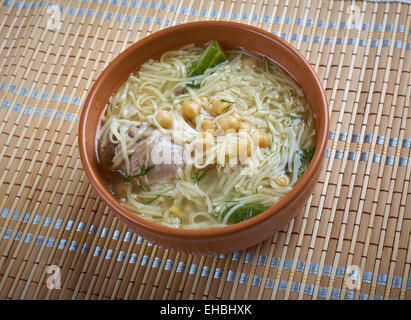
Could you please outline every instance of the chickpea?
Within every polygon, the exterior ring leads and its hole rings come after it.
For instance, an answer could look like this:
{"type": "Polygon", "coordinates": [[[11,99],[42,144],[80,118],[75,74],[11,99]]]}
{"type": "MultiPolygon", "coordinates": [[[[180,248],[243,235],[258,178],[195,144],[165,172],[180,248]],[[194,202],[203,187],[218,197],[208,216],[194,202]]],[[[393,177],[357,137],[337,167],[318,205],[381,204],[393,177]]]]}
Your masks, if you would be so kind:
{"type": "Polygon", "coordinates": [[[274,182],[279,186],[281,187],[285,187],[289,185],[290,181],[289,177],[285,174],[280,174],[280,175],[275,178],[274,177],[274,182]]]}
{"type": "Polygon", "coordinates": [[[242,67],[245,68],[252,68],[256,66],[257,62],[257,60],[251,57],[244,57],[242,60],[242,67]]]}
{"type": "Polygon", "coordinates": [[[201,107],[199,103],[193,100],[187,100],[183,102],[182,107],[182,113],[185,118],[190,120],[194,120],[196,116],[200,113],[201,107]]]}
{"type": "Polygon", "coordinates": [[[226,136],[228,134],[236,134],[236,129],[232,128],[228,128],[225,132],[226,136]]]}
{"type": "Polygon", "coordinates": [[[208,98],[204,96],[202,97],[199,98],[199,99],[203,106],[207,106],[208,104],[208,98]]]}
{"type": "Polygon", "coordinates": [[[201,128],[204,130],[212,130],[214,128],[214,124],[212,120],[206,119],[204,119],[201,125],[201,128]]]}
{"type": "Polygon", "coordinates": [[[201,131],[200,137],[196,139],[196,147],[200,150],[205,150],[214,146],[214,138],[212,134],[211,133],[207,131],[203,131],[202,133],[201,131]]]}
{"type": "Polygon", "coordinates": [[[253,127],[252,128],[251,124],[245,121],[240,121],[239,125],[238,126],[238,130],[243,130],[247,132],[251,132],[253,127]]]}
{"type": "Polygon", "coordinates": [[[212,106],[212,112],[217,115],[220,115],[229,111],[233,107],[234,103],[227,100],[221,99],[219,99],[215,101],[212,106]]]}
{"type": "Polygon", "coordinates": [[[252,138],[254,145],[261,147],[259,148],[264,148],[269,146],[271,141],[269,135],[264,132],[260,131],[256,131],[252,133],[252,138]]]}
{"type": "Polygon", "coordinates": [[[238,122],[236,118],[234,116],[230,115],[225,115],[227,116],[224,116],[217,120],[222,130],[227,131],[228,129],[232,129],[237,130],[238,126],[238,122]]]}
{"type": "Polygon", "coordinates": [[[173,123],[173,117],[171,112],[169,111],[159,111],[156,115],[156,119],[161,126],[166,129],[168,129],[172,127],[173,123]]]}
{"type": "Polygon", "coordinates": [[[216,129],[214,132],[214,136],[217,136],[215,137],[219,136],[223,136],[225,132],[223,131],[225,130],[220,129],[216,129]]]}
{"type": "Polygon", "coordinates": [[[247,138],[240,138],[238,141],[238,154],[240,158],[245,158],[250,156],[251,154],[251,145],[247,138]]]}

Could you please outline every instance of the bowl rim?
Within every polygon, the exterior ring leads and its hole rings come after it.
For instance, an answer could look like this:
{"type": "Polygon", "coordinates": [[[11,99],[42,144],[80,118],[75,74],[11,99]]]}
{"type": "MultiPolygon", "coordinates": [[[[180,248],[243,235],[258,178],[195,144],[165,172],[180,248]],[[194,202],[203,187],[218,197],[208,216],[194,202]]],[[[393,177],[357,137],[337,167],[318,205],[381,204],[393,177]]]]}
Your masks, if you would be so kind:
{"type": "Polygon", "coordinates": [[[137,225],[148,231],[168,238],[172,237],[184,240],[205,239],[212,237],[226,236],[260,224],[286,207],[314,177],[316,172],[320,167],[325,152],[329,122],[329,116],[327,96],[321,82],[313,68],[300,52],[281,38],[265,30],[250,25],[227,21],[199,21],[180,24],[157,31],[141,39],[122,52],[106,66],[95,82],[88,94],[80,115],[79,130],[78,134],[80,157],[85,171],[92,185],[102,199],[114,212],[131,225],[137,225]],[[146,220],[134,212],[121,205],[104,186],[104,182],[102,182],[91,168],[91,159],[87,156],[86,139],[86,125],[91,106],[98,89],[109,74],[115,70],[115,66],[134,51],[157,38],[173,32],[200,25],[219,27],[230,27],[244,29],[272,39],[294,55],[315,82],[315,86],[320,90],[322,99],[320,102],[320,124],[321,132],[317,132],[316,149],[312,159],[304,174],[286,195],[268,209],[252,218],[242,222],[221,227],[194,230],[169,227],[146,220]]]}

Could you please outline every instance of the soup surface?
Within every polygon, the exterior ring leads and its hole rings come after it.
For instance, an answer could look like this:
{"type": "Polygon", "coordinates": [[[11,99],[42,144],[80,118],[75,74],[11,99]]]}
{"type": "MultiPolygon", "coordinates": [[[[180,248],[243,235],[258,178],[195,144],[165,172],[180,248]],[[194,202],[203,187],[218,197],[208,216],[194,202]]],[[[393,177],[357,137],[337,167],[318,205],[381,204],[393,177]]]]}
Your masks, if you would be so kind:
{"type": "Polygon", "coordinates": [[[126,207],[148,220],[172,227],[190,229],[214,228],[244,221],[262,212],[277,202],[288,193],[305,171],[315,151],[315,130],[311,111],[300,89],[292,79],[268,59],[242,49],[225,51],[214,41],[204,48],[190,46],[163,54],[159,61],[149,61],[127,80],[111,98],[101,122],[98,134],[98,156],[108,184],[115,197],[126,207]]]}

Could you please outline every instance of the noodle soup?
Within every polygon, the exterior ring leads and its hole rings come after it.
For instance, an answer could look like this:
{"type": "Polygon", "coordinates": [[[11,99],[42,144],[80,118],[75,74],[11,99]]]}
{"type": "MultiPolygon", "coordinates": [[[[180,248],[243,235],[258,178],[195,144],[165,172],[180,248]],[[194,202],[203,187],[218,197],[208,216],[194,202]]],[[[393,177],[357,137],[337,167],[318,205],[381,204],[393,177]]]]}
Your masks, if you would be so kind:
{"type": "Polygon", "coordinates": [[[271,207],[289,192],[305,171],[315,151],[315,132],[311,110],[300,89],[292,79],[268,59],[242,49],[223,51],[216,41],[203,48],[190,46],[163,54],[159,61],[150,61],[142,65],[139,71],[130,76],[111,99],[101,123],[98,135],[98,153],[101,166],[105,173],[107,183],[115,196],[126,207],[148,220],[172,227],[188,229],[201,229],[219,227],[247,220],[271,207]]]}

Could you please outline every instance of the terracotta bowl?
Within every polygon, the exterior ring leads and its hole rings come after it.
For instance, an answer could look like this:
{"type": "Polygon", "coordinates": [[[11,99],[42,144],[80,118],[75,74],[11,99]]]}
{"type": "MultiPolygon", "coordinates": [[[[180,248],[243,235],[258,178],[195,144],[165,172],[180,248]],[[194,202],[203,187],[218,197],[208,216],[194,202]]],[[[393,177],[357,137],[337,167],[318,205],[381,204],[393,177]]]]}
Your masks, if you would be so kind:
{"type": "Polygon", "coordinates": [[[79,128],[79,146],[81,159],[86,173],[98,194],[117,216],[131,229],[149,241],[164,247],[188,253],[209,254],[226,253],[250,247],[268,238],[285,225],[303,208],[317,181],[325,151],[328,128],[328,109],[326,95],[316,74],[304,57],[291,46],[280,38],[266,31],[247,25],[229,22],[208,21],[182,24],[159,31],[132,45],[109,64],[96,81],[89,94],[82,110],[79,128]],[[100,119],[110,98],[131,73],[136,72],[142,64],[150,59],[157,59],[165,52],[193,43],[201,47],[211,40],[216,40],[226,49],[241,47],[268,57],[279,65],[297,82],[304,92],[311,106],[314,115],[316,134],[316,151],[306,172],[289,193],[280,201],[264,212],[246,221],[220,228],[205,230],[182,230],[163,226],[142,219],[138,215],[122,206],[113,196],[105,184],[98,162],[96,151],[96,134],[100,119]]]}

